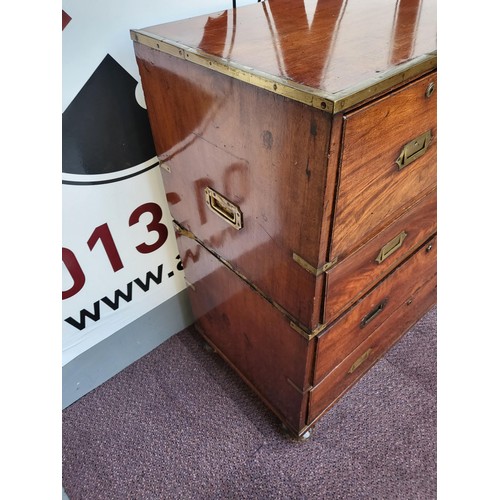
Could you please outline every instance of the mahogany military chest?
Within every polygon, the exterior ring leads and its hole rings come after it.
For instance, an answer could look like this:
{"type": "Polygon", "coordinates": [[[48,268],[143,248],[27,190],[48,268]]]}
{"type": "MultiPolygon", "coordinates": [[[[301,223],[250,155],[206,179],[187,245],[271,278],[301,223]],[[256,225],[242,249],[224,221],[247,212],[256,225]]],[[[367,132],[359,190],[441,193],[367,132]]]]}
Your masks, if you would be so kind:
{"type": "Polygon", "coordinates": [[[292,0],[269,0],[239,8],[131,32],[153,134],[198,330],[212,347],[241,375],[295,436],[306,436],[312,425],[436,302],[436,222],[437,74],[435,0],[292,0]]]}

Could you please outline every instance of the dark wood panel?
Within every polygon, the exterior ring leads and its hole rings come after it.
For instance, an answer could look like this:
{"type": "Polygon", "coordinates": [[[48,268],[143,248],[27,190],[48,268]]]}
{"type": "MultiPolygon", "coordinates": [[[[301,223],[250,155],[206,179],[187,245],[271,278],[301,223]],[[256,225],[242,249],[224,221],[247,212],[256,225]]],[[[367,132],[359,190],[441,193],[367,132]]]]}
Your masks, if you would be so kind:
{"type": "Polygon", "coordinates": [[[193,311],[198,329],[220,354],[260,396],[269,407],[278,415],[291,431],[297,434],[304,428],[307,408],[307,391],[311,384],[312,363],[314,343],[307,340],[292,329],[287,318],[206,250],[188,237],[180,237],[178,242],[185,267],[186,277],[192,285],[189,289],[193,311]]]}
{"type": "Polygon", "coordinates": [[[327,283],[325,297],[325,310],[323,323],[329,323],[365,293],[379,280],[393,269],[425,241],[437,231],[437,208],[436,191],[433,191],[416,205],[412,207],[358,250],[327,272],[327,283]],[[383,247],[395,239],[399,235],[405,236],[398,249],[395,242],[392,246],[396,249],[381,262],[376,261],[383,247]]]}
{"type": "Polygon", "coordinates": [[[402,305],[367,339],[339,364],[337,368],[310,391],[310,410],[308,420],[308,424],[312,425],[321,415],[338,401],[368,370],[378,360],[437,302],[437,279],[435,275],[431,280],[426,283],[412,295],[406,297],[402,305]]]}
{"type": "Polygon", "coordinates": [[[435,237],[427,242],[413,255],[390,274],[367,295],[360,300],[355,306],[344,314],[329,328],[318,336],[318,342],[315,365],[314,385],[318,383],[339,364],[399,307],[404,299],[413,293],[436,273],[437,238],[435,237]]]}
{"type": "Polygon", "coordinates": [[[337,199],[331,257],[341,260],[361,246],[419,199],[436,187],[437,118],[436,110],[437,101],[435,89],[430,97],[426,97],[426,92],[431,82],[436,90],[437,78],[435,72],[388,96],[346,115],[344,146],[341,167],[339,195],[337,199]],[[396,161],[405,145],[427,131],[431,132],[431,139],[426,152],[399,171],[396,161]]]}
{"type": "Polygon", "coordinates": [[[254,71],[272,75],[333,94],[364,82],[379,80],[381,75],[393,71],[405,61],[436,51],[436,0],[385,0],[374,2],[354,0],[269,0],[236,9],[150,27],[143,30],[184,46],[192,47],[209,55],[221,57],[225,62],[250,68],[254,71]]]}
{"type": "Polygon", "coordinates": [[[325,263],[331,223],[332,202],[337,170],[335,162],[329,162],[330,155],[337,158],[342,122],[336,119],[332,145],[332,116],[305,105],[228,78],[206,69],[138,45],[138,61],[150,116],[157,153],[163,165],[162,173],[172,216],[249,279],[267,295],[271,297],[306,327],[315,328],[322,301],[322,281],[301,268],[292,258],[294,252],[316,268],[325,263]],[[243,229],[236,230],[206,207],[204,189],[209,186],[240,208],[243,215],[243,229]]]}

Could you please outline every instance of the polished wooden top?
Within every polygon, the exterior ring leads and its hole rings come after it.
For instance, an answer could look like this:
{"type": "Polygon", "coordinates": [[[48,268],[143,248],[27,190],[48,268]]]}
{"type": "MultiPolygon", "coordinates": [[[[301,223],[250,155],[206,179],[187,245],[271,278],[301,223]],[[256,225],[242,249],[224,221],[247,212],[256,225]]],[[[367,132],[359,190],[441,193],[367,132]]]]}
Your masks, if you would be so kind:
{"type": "Polygon", "coordinates": [[[233,65],[250,73],[255,72],[320,91],[325,95],[344,93],[349,89],[365,88],[399,71],[403,73],[410,65],[428,57],[436,58],[436,0],[267,0],[235,9],[154,26],[139,31],[143,34],[224,62],[229,67],[233,65]]]}

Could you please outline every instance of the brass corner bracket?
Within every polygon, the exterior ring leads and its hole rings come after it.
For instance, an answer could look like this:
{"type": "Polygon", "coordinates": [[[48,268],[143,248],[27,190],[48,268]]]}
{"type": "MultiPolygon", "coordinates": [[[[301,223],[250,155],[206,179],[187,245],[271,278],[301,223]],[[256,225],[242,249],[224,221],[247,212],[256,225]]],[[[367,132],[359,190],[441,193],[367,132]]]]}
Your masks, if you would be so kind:
{"type": "Polygon", "coordinates": [[[327,262],[323,265],[317,268],[313,266],[300,256],[293,252],[293,260],[309,273],[317,277],[323,273],[328,271],[330,269],[336,264],[338,259],[337,256],[332,262],[327,262]]]}

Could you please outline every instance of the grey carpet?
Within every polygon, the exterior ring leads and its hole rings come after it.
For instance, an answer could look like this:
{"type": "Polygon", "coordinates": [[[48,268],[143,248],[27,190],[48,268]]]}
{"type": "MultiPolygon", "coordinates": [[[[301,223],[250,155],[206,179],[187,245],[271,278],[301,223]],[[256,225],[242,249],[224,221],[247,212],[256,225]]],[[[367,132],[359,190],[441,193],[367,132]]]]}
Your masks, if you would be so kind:
{"type": "Polygon", "coordinates": [[[70,500],[119,499],[343,499],[436,499],[436,319],[437,311],[434,307],[406,335],[316,426],[309,441],[297,442],[283,433],[277,420],[224,363],[217,355],[205,351],[197,334],[190,328],[178,334],[63,411],[62,437],[63,486],[70,500]]]}

